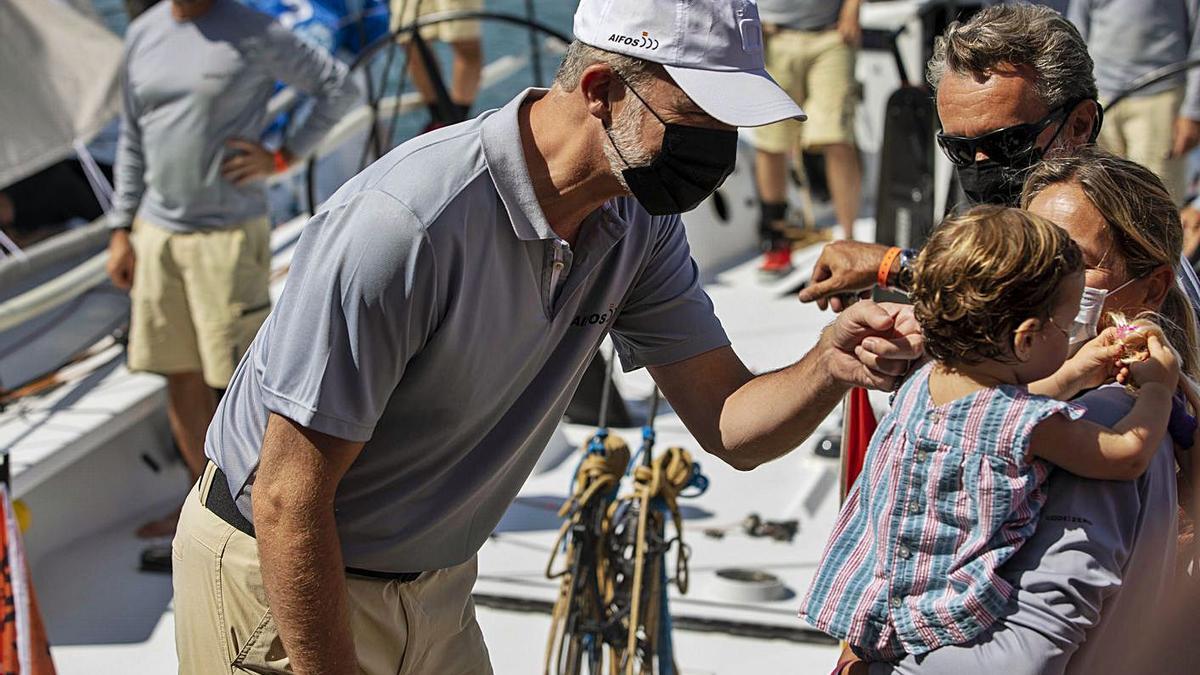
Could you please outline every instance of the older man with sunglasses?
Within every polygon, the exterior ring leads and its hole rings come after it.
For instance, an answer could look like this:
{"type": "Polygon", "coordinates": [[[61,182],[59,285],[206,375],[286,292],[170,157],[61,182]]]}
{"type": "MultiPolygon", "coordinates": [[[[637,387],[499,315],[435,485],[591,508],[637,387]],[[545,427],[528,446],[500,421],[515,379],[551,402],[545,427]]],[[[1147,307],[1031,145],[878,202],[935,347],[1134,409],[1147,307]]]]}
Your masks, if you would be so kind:
{"type": "MultiPolygon", "coordinates": [[[[965,23],[952,24],[936,44],[927,79],[937,92],[936,103],[942,130],[938,135],[939,146],[956,168],[958,183],[971,202],[1016,205],[1025,176],[1047,153],[1072,150],[1095,140],[1102,120],[1091,56],[1077,29],[1057,12],[1045,7],[1019,4],[994,6],[984,10],[965,23]]],[[[915,253],[907,250],[898,255],[885,245],[840,240],[825,247],[813,272],[812,283],[800,293],[800,300],[842,311],[849,296],[869,290],[881,278],[887,278],[888,286],[903,289],[908,265],[915,253]]]]}

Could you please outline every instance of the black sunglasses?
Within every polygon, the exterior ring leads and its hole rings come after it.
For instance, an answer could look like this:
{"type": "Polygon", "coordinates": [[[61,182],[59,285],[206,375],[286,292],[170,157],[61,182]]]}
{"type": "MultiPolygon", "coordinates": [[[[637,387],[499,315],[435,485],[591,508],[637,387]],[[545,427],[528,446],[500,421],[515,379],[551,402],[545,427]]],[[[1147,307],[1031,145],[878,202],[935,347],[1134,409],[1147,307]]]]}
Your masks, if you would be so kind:
{"type": "Polygon", "coordinates": [[[1040,134],[1050,125],[1065,117],[1080,101],[1074,101],[1052,111],[1039,122],[1022,124],[1000,129],[975,137],[949,135],[939,131],[936,138],[939,145],[952,164],[959,166],[969,166],[975,163],[977,154],[981,152],[1000,165],[1010,165],[1032,151],[1040,134]]]}

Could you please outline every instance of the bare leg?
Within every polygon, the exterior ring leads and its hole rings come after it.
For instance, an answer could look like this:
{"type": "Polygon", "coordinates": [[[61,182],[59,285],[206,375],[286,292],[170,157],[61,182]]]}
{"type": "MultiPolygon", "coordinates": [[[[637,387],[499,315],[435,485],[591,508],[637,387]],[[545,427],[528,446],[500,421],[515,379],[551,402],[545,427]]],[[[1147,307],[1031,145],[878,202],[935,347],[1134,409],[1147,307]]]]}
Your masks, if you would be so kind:
{"type": "Polygon", "coordinates": [[[758,150],[756,154],[755,174],[760,200],[767,202],[782,202],[786,200],[787,167],[785,154],[758,150]]]}
{"type": "Polygon", "coordinates": [[[861,191],[862,174],[857,152],[853,145],[846,143],[826,145],[823,149],[830,190],[836,216],[847,240],[853,240],[853,226],[858,214],[861,191]]]}
{"type": "MultiPolygon", "coordinates": [[[[173,435],[194,483],[201,475],[207,460],[204,453],[204,441],[208,426],[215,412],[216,396],[198,371],[167,375],[168,403],[168,419],[173,435]]],[[[142,525],[137,532],[138,537],[151,538],[171,535],[174,531],[179,515],[177,510],[161,518],[142,525]]]]}
{"type": "MultiPolygon", "coordinates": [[[[431,104],[437,99],[432,82],[425,67],[421,53],[414,44],[410,43],[408,49],[408,64],[409,74],[424,103],[431,104]]],[[[439,68],[435,58],[432,68],[439,68]]]]}
{"type": "Polygon", "coordinates": [[[167,376],[168,402],[168,417],[173,434],[194,482],[201,476],[206,462],[204,444],[206,432],[215,412],[216,402],[214,393],[198,372],[172,374],[167,376]]]}
{"type": "Polygon", "coordinates": [[[474,102],[480,86],[482,67],[482,48],[480,39],[476,38],[451,43],[454,59],[450,94],[453,102],[460,105],[469,106],[474,102]]]}

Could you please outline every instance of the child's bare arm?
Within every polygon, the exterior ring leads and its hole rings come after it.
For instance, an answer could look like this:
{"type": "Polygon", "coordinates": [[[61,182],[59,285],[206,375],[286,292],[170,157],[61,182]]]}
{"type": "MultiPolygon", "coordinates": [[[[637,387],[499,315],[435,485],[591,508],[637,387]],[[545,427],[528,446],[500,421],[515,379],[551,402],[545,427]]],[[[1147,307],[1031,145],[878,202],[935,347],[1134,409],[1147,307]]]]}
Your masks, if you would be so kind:
{"type": "Polygon", "coordinates": [[[1073,421],[1061,415],[1052,416],[1036,426],[1030,442],[1030,450],[1035,455],[1086,478],[1114,480],[1129,480],[1137,478],[1147,469],[1165,434],[1171,407],[1171,391],[1159,383],[1149,383],[1143,386],[1134,408],[1111,429],[1085,420],[1073,421]]]}
{"type": "Polygon", "coordinates": [[[1055,415],[1039,424],[1035,429],[1030,440],[1030,449],[1032,453],[1083,477],[1100,479],[1125,480],[1137,478],[1146,470],[1166,432],[1172,405],[1172,395],[1178,383],[1180,369],[1178,356],[1155,334],[1150,334],[1146,341],[1147,355],[1145,360],[1129,366],[1131,377],[1141,386],[1134,407],[1111,430],[1086,421],[1072,421],[1060,415],[1055,415]]]}
{"type": "Polygon", "coordinates": [[[1029,392],[1061,400],[1069,400],[1085,389],[1094,388],[1111,381],[1117,373],[1116,361],[1121,355],[1123,347],[1117,338],[1118,330],[1111,327],[1106,329],[1095,338],[1089,341],[1056,372],[1049,377],[1029,384],[1029,392]]]}

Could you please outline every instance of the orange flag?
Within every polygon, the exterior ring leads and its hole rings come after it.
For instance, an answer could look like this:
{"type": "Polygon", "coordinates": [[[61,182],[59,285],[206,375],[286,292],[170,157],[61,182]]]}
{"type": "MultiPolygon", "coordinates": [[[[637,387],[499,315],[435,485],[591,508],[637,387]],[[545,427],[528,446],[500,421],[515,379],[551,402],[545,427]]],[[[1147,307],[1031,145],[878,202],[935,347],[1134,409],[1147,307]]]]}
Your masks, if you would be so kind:
{"type": "Polygon", "coordinates": [[[0,549],[4,553],[0,563],[0,595],[3,599],[3,613],[0,617],[0,675],[55,675],[47,638],[33,590],[24,554],[20,531],[7,488],[0,484],[0,549]]]}

